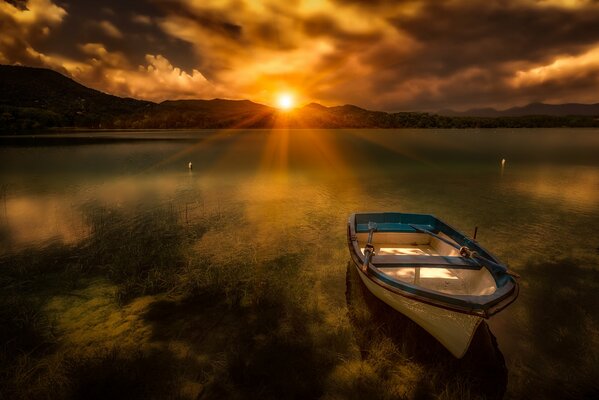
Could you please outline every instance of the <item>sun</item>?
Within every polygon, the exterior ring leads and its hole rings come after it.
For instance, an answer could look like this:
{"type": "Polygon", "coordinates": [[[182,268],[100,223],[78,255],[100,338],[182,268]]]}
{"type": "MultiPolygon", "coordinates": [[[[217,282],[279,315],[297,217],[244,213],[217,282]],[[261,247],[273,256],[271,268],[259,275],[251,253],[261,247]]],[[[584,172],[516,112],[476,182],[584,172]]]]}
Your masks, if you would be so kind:
{"type": "Polygon", "coordinates": [[[292,108],[294,106],[295,102],[293,95],[289,93],[281,93],[278,97],[277,102],[278,108],[282,109],[283,110],[288,110],[292,108]]]}

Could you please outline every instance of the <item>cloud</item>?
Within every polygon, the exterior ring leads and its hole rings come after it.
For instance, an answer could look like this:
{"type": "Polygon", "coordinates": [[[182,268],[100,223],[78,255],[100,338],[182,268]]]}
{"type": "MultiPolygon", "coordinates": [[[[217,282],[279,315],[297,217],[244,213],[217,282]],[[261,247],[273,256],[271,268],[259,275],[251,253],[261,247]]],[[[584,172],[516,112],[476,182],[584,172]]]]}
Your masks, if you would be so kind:
{"type": "Polygon", "coordinates": [[[590,72],[595,74],[599,73],[599,45],[580,55],[572,56],[558,57],[548,64],[517,72],[512,80],[512,84],[519,89],[531,86],[542,84],[548,81],[566,81],[571,78],[577,76],[585,76],[590,72]]]}
{"type": "Polygon", "coordinates": [[[0,2],[0,24],[2,31],[0,38],[0,51],[2,62],[10,63],[15,62],[34,65],[39,65],[39,60],[32,56],[28,50],[41,40],[47,37],[53,28],[60,24],[67,14],[66,10],[54,4],[49,0],[30,0],[26,2],[0,2]]]}
{"type": "Polygon", "coordinates": [[[18,9],[22,11],[25,10],[27,10],[27,4],[26,6],[27,0],[6,0],[6,2],[12,5],[18,9]]]}
{"type": "MultiPolygon", "coordinates": [[[[178,1],[163,2],[166,15],[158,21],[165,32],[193,45],[200,69],[211,79],[228,86],[241,97],[249,97],[259,101],[270,102],[283,90],[293,90],[300,99],[313,99],[316,92],[325,93],[332,81],[340,82],[335,73],[342,74],[343,63],[348,62],[380,40],[385,30],[392,31],[388,23],[378,18],[365,23],[356,9],[336,10],[333,4],[325,2],[313,2],[297,7],[297,3],[283,3],[275,1],[254,2],[248,1],[196,2],[178,1]]],[[[328,97],[336,101],[340,98],[336,93],[329,93],[328,97]]],[[[394,38],[399,35],[390,32],[394,38]]],[[[323,97],[316,100],[329,100],[323,97]]]]}
{"type": "Polygon", "coordinates": [[[114,24],[109,21],[105,20],[98,22],[98,27],[107,35],[113,38],[119,39],[123,39],[123,34],[121,32],[114,24]]]}
{"type": "Polygon", "coordinates": [[[169,99],[209,98],[226,97],[227,93],[211,83],[197,70],[187,73],[172,65],[168,59],[161,55],[145,55],[145,65],[132,65],[123,52],[108,51],[102,43],[87,43],[80,46],[81,52],[87,56],[84,62],[37,54],[47,65],[64,69],[72,77],[76,80],[103,91],[123,97],[132,97],[160,102],[169,99]]]}
{"type": "Polygon", "coordinates": [[[409,109],[429,109],[519,103],[543,98],[542,90],[515,91],[511,81],[514,70],[542,65],[560,54],[580,55],[599,42],[599,9],[594,2],[521,1],[505,2],[470,1],[375,1],[349,1],[296,3],[236,1],[197,1],[177,0],[160,3],[167,5],[159,24],[166,33],[193,44],[202,72],[241,95],[268,102],[277,90],[292,87],[307,99],[328,103],[351,102],[366,106],[390,110],[409,109]]]}
{"type": "Polygon", "coordinates": [[[94,58],[87,64],[91,67],[71,71],[71,75],[78,80],[87,82],[110,93],[125,97],[131,97],[159,101],[170,99],[211,98],[227,95],[218,88],[212,84],[197,70],[187,73],[172,65],[170,61],[161,55],[146,55],[146,64],[132,68],[123,54],[107,51],[101,44],[87,44],[82,47],[94,58]]]}
{"type": "Polygon", "coordinates": [[[144,25],[150,25],[152,22],[152,18],[146,15],[137,14],[133,14],[132,18],[131,19],[133,23],[144,25]]]}
{"type": "Polygon", "coordinates": [[[0,36],[0,61],[50,66],[70,73],[82,82],[112,93],[155,99],[224,96],[273,103],[280,91],[293,91],[300,102],[318,101],[328,105],[352,103],[365,107],[388,110],[428,110],[490,106],[503,107],[535,101],[591,101],[598,92],[596,50],[599,46],[599,2],[590,0],[522,0],[500,1],[466,0],[378,0],[374,1],[344,0],[315,1],[185,0],[120,1],[106,0],[103,5],[115,13],[98,17],[96,2],[81,0],[70,5],[67,11],[48,0],[30,0],[26,2],[0,2],[0,21],[9,28],[9,35],[0,36]],[[171,87],[163,89],[151,83],[152,79],[171,87]]]}
{"type": "Polygon", "coordinates": [[[555,85],[546,84],[515,87],[512,79],[515,71],[528,70],[550,63],[558,57],[578,57],[599,44],[599,8],[597,2],[548,2],[524,1],[498,2],[451,1],[447,2],[421,2],[417,12],[387,17],[397,30],[403,32],[413,40],[413,47],[407,52],[395,46],[382,46],[372,54],[367,54],[368,62],[381,72],[371,81],[373,91],[381,91],[386,94],[379,102],[381,108],[400,109],[411,106],[422,109],[436,109],[448,107],[461,108],[488,106],[504,107],[536,101],[589,101],[597,90],[597,82],[587,78],[587,88],[576,88],[573,81],[565,74],[561,76],[559,96],[555,96],[555,85]],[[401,95],[407,91],[413,94],[408,98],[401,95]]]}
{"type": "Polygon", "coordinates": [[[124,54],[119,52],[110,52],[100,43],[87,43],[80,46],[83,53],[93,58],[87,60],[93,65],[97,65],[100,63],[105,67],[120,69],[131,69],[131,66],[124,54]]]}
{"type": "Polygon", "coordinates": [[[550,102],[558,102],[566,96],[571,96],[575,95],[578,101],[597,103],[598,99],[596,89],[599,85],[599,45],[577,56],[559,56],[547,64],[517,71],[509,82],[513,85],[514,90],[521,91],[541,92],[539,96],[543,95],[544,100],[550,102]]]}
{"type": "MultiPolygon", "coordinates": [[[[51,68],[67,75],[91,87],[116,95],[159,101],[174,98],[214,97],[227,94],[211,83],[196,69],[186,72],[172,65],[171,61],[161,54],[146,53],[141,64],[132,63],[129,55],[122,51],[110,51],[105,44],[98,42],[90,42],[81,44],[71,43],[76,49],[75,56],[41,51],[42,43],[51,33],[53,29],[58,29],[67,15],[66,10],[53,4],[50,0],[30,0],[19,7],[7,2],[0,2],[0,21],[6,34],[0,36],[0,63],[17,63],[51,68]]],[[[115,25],[105,19],[94,23],[110,39],[123,39],[124,35],[115,25]]]]}

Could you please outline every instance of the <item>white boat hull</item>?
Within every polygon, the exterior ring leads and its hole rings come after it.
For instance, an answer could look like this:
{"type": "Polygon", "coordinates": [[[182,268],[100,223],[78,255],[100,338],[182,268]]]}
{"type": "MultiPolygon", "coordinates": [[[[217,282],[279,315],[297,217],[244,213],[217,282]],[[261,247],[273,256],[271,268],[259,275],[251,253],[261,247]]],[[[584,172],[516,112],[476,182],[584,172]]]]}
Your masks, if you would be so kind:
{"type": "Polygon", "coordinates": [[[382,301],[403,314],[419,325],[427,331],[449,350],[455,357],[462,358],[465,354],[470,344],[478,326],[481,322],[483,318],[475,316],[448,310],[417,301],[395,293],[385,288],[374,282],[362,272],[360,268],[357,268],[360,278],[369,290],[373,294],[382,301]]]}

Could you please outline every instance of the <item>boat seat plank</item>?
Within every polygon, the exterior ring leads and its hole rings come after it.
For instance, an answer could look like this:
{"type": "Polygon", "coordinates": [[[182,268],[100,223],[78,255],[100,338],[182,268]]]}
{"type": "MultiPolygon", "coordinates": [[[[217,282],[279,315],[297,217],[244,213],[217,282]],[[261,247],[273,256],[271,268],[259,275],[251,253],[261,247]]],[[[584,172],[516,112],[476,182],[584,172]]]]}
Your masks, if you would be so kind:
{"type": "Polygon", "coordinates": [[[434,267],[446,267],[470,269],[480,269],[481,265],[477,261],[460,257],[451,257],[430,255],[425,257],[417,255],[379,255],[375,254],[371,259],[371,263],[376,267],[394,267],[407,266],[424,265],[434,267]]]}

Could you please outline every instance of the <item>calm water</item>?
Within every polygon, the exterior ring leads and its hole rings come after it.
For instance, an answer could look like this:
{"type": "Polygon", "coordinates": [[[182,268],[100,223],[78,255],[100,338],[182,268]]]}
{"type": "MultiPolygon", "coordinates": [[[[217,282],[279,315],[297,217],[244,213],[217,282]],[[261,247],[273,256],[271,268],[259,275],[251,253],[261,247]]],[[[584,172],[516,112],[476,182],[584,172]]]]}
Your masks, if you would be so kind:
{"type": "MultiPolygon", "coordinates": [[[[149,210],[173,209],[182,224],[213,214],[206,232],[191,246],[192,252],[209,254],[212,258],[243,257],[266,263],[281,256],[302,253],[302,283],[315,307],[322,307],[322,325],[347,325],[347,274],[346,219],[351,212],[387,210],[434,214],[469,235],[478,226],[478,240],[522,276],[519,301],[487,322],[507,366],[506,398],[535,395],[583,397],[599,394],[599,187],[599,130],[535,129],[529,130],[395,130],[193,131],[77,133],[77,139],[102,136],[102,140],[56,140],[6,144],[0,147],[0,254],[6,258],[23,251],[42,251],[52,244],[75,246],[94,234],[88,211],[94,207],[131,216],[118,221],[123,224],[143,224],[149,210]],[[191,160],[193,171],[186,169],[191,160]]],[[[339,364],[357,356],[349,350],[339,356],[339,364]]]]}

